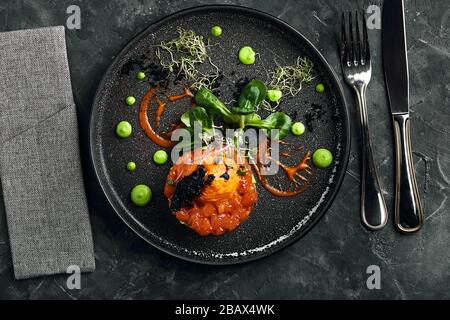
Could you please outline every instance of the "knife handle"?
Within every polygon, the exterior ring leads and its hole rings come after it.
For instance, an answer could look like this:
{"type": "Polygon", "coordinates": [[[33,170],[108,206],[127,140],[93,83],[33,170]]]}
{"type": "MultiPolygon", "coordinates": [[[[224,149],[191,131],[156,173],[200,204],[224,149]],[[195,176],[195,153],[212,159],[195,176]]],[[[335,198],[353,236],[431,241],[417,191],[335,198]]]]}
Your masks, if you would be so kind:
{"type": "Polygon", "coordinates": [[[410,123],[408,114],[395,114],[393,117],[395,136],[396,162],[395,205],[395,224],[399,231],[406,233],[412,233],[417,231],[423,226],[423,211],[419,195],[415,176],[415,172],[412,158],[410,132],[410,123]]]}
{"type": "Polygon", "coordinates": [[[387,211],[379,180],[377,169],[375,163],[369,130],[366,97],[366,85],[356,86],[355,90],[357,94],[358,103],[362,134],[362,142],[361,187],[360,212],[362,223],[368,230],[378,230],[384,227],[387,221],[387,211]]]}

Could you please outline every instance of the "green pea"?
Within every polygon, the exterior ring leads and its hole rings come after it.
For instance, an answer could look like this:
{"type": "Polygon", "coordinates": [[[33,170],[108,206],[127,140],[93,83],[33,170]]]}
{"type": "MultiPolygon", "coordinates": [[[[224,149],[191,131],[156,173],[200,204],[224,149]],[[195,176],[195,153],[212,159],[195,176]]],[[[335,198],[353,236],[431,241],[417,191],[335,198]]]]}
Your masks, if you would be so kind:
{"type": "Polygon", "coordinates": [[[116,127],[116,134],[121,138],[125,138],[129,137],[132,133],[132,128],[131,124],[127,121],[122,121],[118,123],[116,127]]]}
{"type": "Polygon", "coordinates": [[[239,57],[240,62],[246,65],[250,65],[254,63],[255,61],[255,56],[256,54],[254,50],[249,46],[243,46],[239,51],[238,57],[239,57]]]}
{"type": "Polygon", "coordinates": [[[127,165],[127,169],[130,171],[135,171],[136,169],[136,163],[131,161],[132,162],[128,162],[127,165]]]}
{"type": "Polygon", "coordinates": [[[131,106],[135,104],[136,100],[135,97],[131,96],[128,96],[125,101],[127,105],[131,106]]]}
{"type": "Polygon", "coordinates": [[[156,164],[160,164],[161,165],[166,163],[168,159],[168,155],[166,151],[162,150],[159,150],[155,152],[153,156],[153,159],[156,164]]]}
{"type": "Polygon", "coordinates": [[[324,84],[320,83],[318,83],[315,88],[316,92],[321,93],[323,93],[325,91],[325,87],[324,84]]]}
{"type": "Polygon", "coordinates": [[[211,34],[216,37],[217,37],[221,36],[222,32],[222,28],[219,26],[213,26],[211,29],[211,34]]]}
{"type": "Polygon", "coordinates": [[[145,79],[145,73],[141,71],[139,71],[136,75],[137,79],[141,80],[145,79]]]}
{"type": "Polygon", "coordinates": [[[272,89],[267,91],[267,98],[272,102],[277,102],[281,99],[282,95],[282,94],[281,90],[277,89],[272,89]]]}
{"type": "Polygon", "coordinates": [[[326,149],[322,148],[320,148],[315,151],[312,158],[314,165],[315,165],[320,168],[326,168],[331,165],[332,161],[333,161],[333,157],[330,151],[326,149]]]}
{"type": "Polygon", "coordinates": [[[295,135],[299,136],[303,134],[305,131],[305,127],[303,123],[301,122],[295,122],[291,127],[291,132],[295,135]]]}
{"type": "Polygon", "coordinates": [[[142,184],[137,184],[131,191],[131,199],[133,203],[139,206],[144,206],[148,204],[151,200],[152,196],[152,192],[150,188],[146,185],[142,184]]]}

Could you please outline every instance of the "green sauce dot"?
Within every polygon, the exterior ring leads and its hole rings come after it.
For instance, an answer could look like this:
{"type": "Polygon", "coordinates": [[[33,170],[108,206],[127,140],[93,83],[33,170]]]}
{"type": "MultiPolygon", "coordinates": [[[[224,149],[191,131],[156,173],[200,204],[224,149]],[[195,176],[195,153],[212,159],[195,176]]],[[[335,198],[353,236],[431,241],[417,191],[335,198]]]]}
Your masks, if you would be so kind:
{"type": "Polygon", "coordinates": [[[293,134],[298,136],[302,135],[305,131],[305,127],[303,123],[299,122],[295,122],[291,127],[291,131],[293,134]]]}
{"type": "Polygon", "coordinates": [[[125,101],[127,105],[131,106],[135,104],[136,100],[135,97],[131,96],[128,96],[125,101]]]}
{"type": "Polygon", "coordinates": [[[267,90],[267,98],[272,102],[277,102],[281,99],[282,95],[282,94],[281,90],[277,89],[267,90]]]}
{"type": "Polygon", "coordinates": [[[255,61],[255,56],[256,54],[254,50],[249,46],[243,46],[239,51],[238,57],[239,57],[240,62],[246,65],[250,65],[254,63],[255,61]]]}
{"type": "Polygon", "coordinates": [[[152,192],[150,188],[146,185],[142,184],[137,184],[131,191],[131,199],[133,203],[139,206],[144,206],[148,204],[151,200],[152,196],[152,192]]]}
{"type": "Polygon", "coordinates": [[[219,26],[213,26],[211,29],[211,34],[216,37],[217,37],[221,36],[222,32],[222,28],[219,26]]]}
{"type": "Polygon", "coordinates": [[[315,88],[316,92],[321,93],[323,93],[325,91],[325,87],[324,84],[320,83],[318,83],[315,88]]]}
{"type": "Polygon", "coordinates": [[[314,165],[315,165],[320,168],[326,168],[331,165],[332,161],[333,161],[333,157],[330,151],[326,149],[322,148],[320,148],[315,151],[312,158],[314,165]]]}
{"type": "Polygon", "coordinates": [[[128,162],[127,165],[127,169],[130,171],[135,171],[136,169],[136,163],[134,162],[128,162]]]}
{"type": "Polygon", "coordinates": [[[126,138],[130,136],[132,132],[132,128],[131,124],[127,121],[122,121],[118,123],[116,129],[116,133],[119,137],[124,138],[126,138]]]}
{"type": "Polygon", "coordinates": [[[137,79],[141,80],[145,79],[145,73],[141,71],[139,71],[136,75],[137,79]]]}
{"type": "Polygon", "coordinates": [[[155,152],[153,156],[153,159],[156,164],[160,164],[161,165],[166,163],[168,159],[168,155],[166,151],[162,150],[159,150],[155,152]]]}

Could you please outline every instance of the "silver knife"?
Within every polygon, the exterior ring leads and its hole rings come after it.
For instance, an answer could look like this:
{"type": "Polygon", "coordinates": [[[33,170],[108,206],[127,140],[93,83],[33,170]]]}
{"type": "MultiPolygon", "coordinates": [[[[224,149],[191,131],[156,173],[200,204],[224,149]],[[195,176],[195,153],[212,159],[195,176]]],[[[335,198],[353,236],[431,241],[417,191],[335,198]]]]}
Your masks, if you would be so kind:
{"type": "Polygon", "coordinates": [[[404,5],[404,0],[386,0],[383,5],[382,28],[382,41],[383,63],[385,79],[393,121],[395,136],[396,164],[395,203],[395,225],[401,232],[410,233],[418,231],[423,224],[423,211],[418,192],[411,150],[409,111],[409,80],[405,26],[404,5]]]}

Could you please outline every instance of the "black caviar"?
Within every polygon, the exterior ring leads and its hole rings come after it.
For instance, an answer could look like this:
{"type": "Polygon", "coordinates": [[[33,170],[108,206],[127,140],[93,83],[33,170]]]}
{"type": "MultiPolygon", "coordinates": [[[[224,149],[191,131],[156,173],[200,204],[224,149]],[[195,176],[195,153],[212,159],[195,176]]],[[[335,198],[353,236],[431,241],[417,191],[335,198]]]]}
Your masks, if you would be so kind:
{"type": "Polygon", "coordinates": [[[173,213],[177,211],[184,207],[192,207],[192,201],[194,197],[200,196],[202,189],[207,181],[210,182],[210,176],[205,180],[206,170],[203,165],[199,165],[196,170],[190,175],[185,177],[178,182],[173,196],[171,202],[170,209],[173,213]]]}

